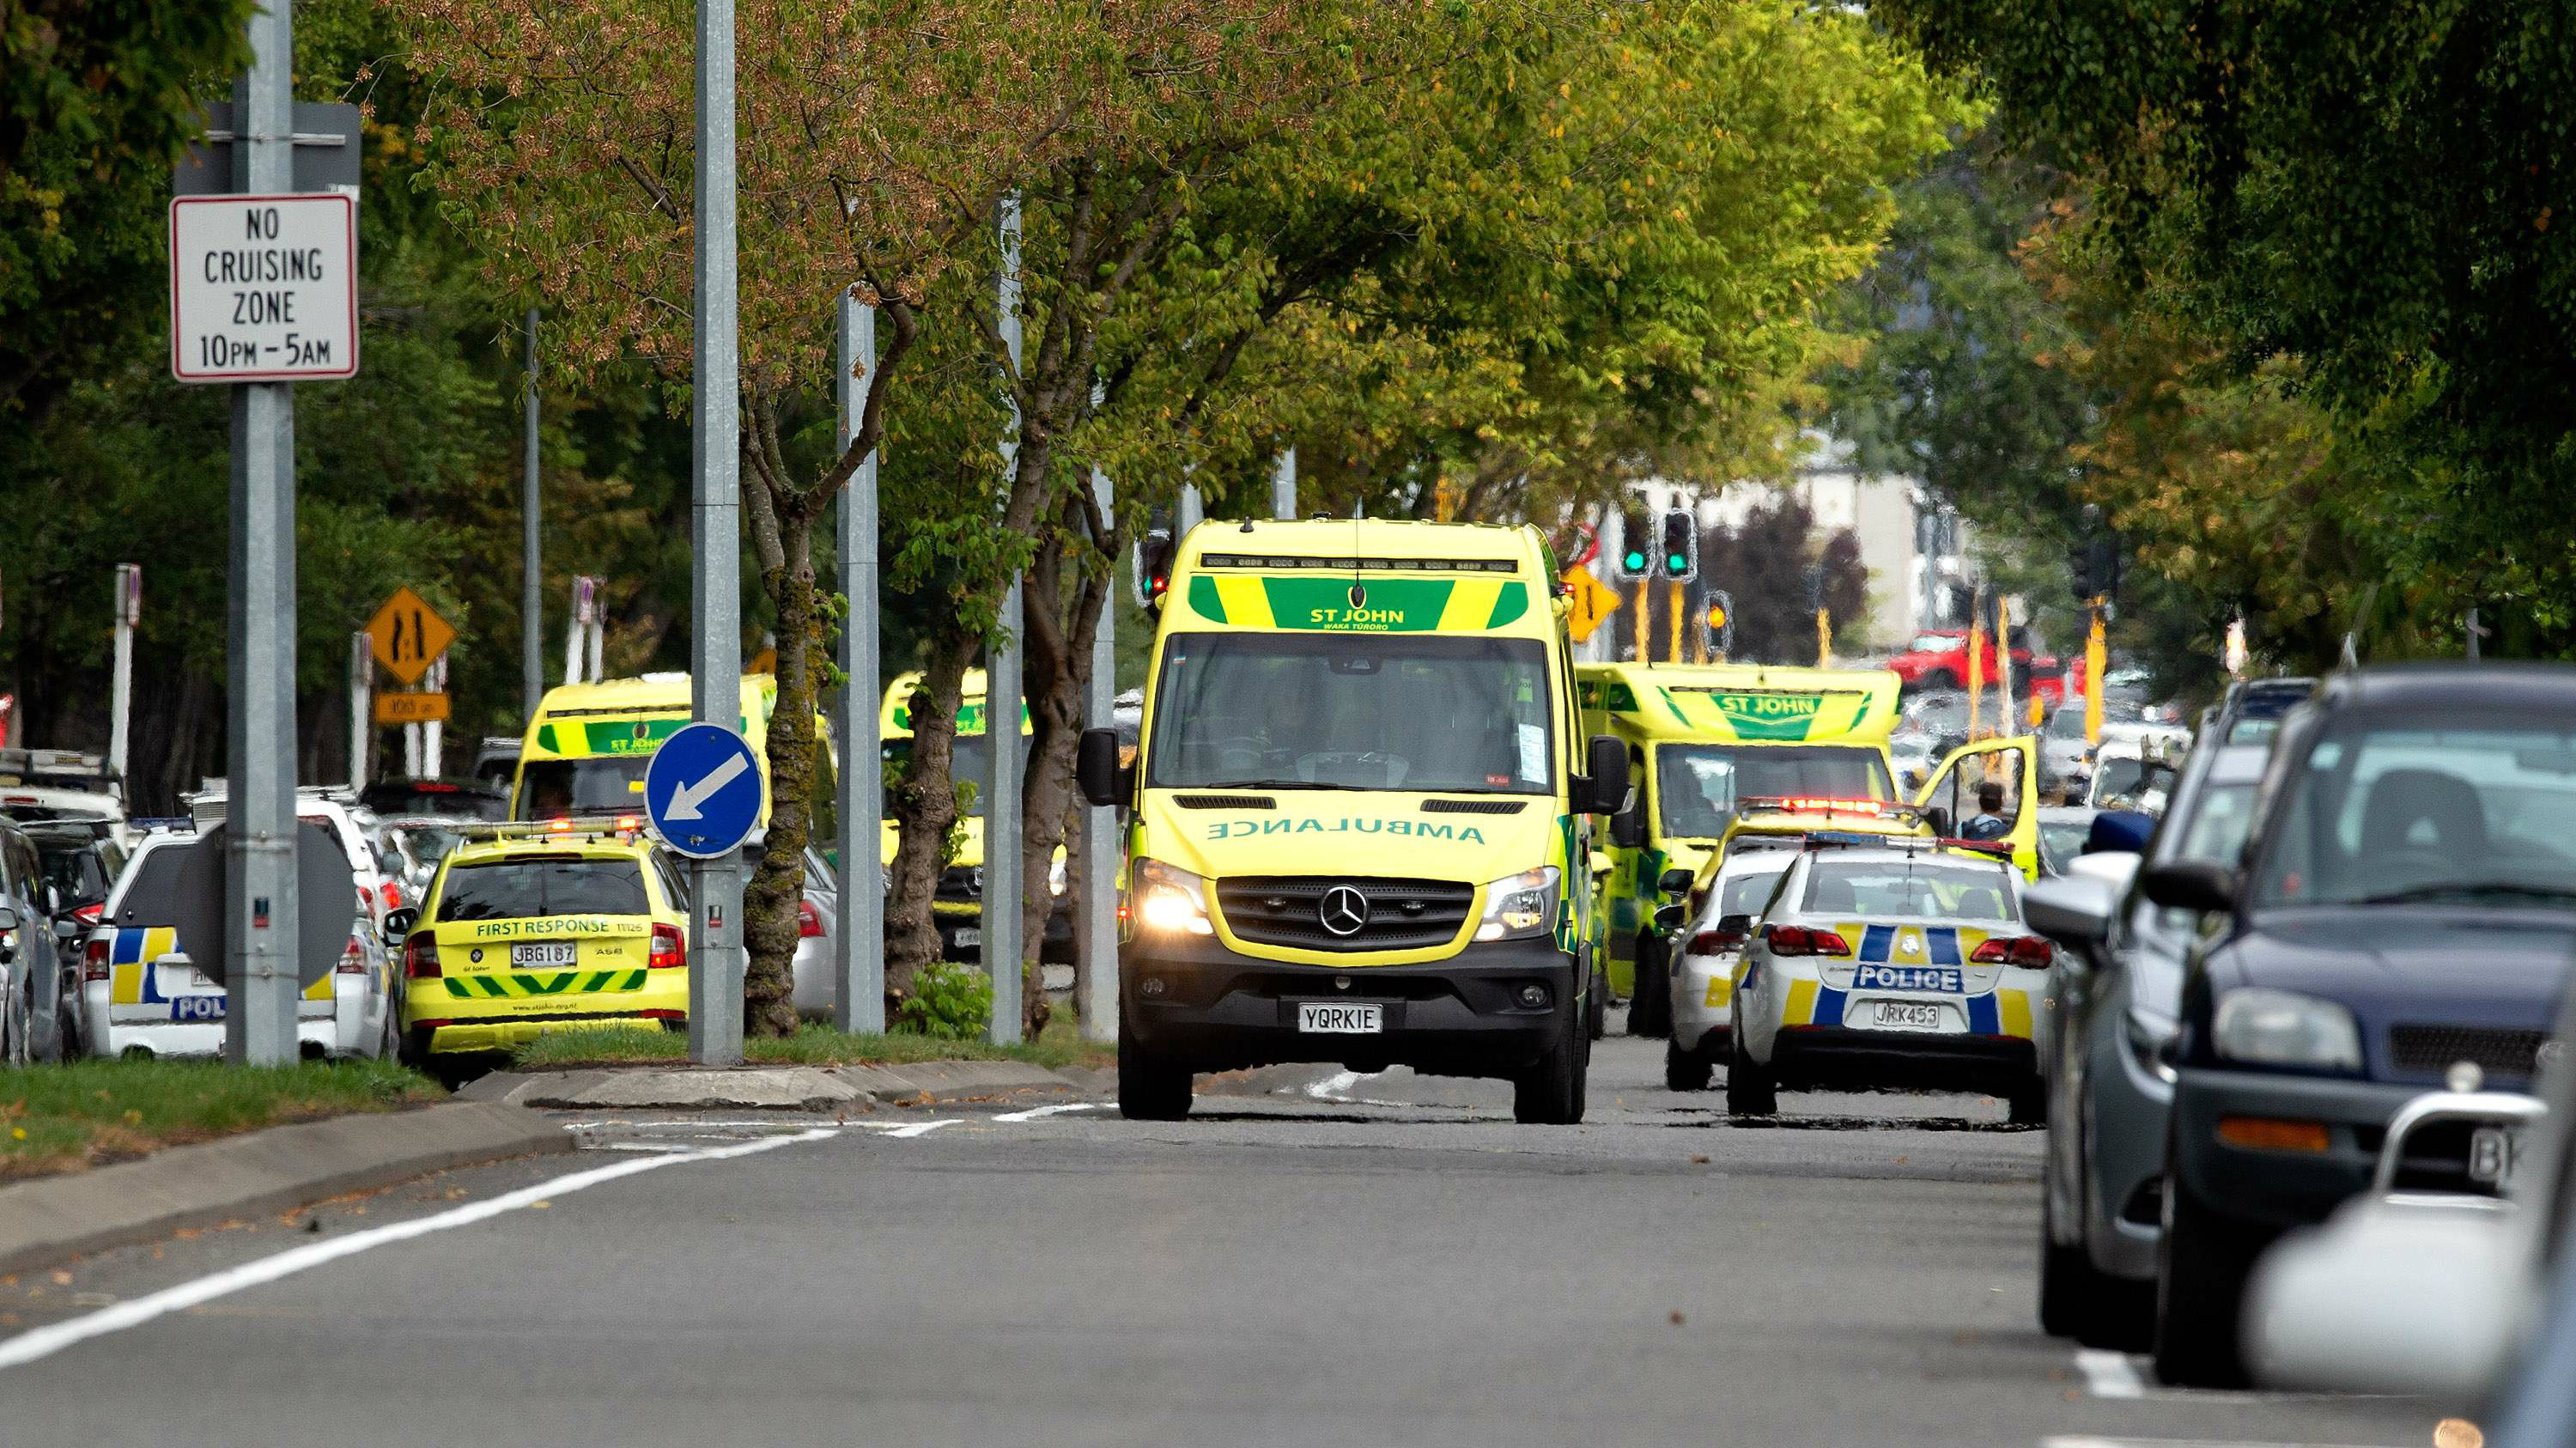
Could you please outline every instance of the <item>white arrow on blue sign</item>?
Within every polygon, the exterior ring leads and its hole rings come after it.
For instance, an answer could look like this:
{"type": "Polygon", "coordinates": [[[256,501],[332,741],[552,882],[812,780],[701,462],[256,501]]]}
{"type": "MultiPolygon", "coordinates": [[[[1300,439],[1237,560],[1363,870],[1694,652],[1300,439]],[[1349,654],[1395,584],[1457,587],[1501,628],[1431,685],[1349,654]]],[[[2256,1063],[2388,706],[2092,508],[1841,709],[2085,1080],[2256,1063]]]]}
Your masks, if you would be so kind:
{"type": "Polygon", "coordinates": [[[646,811],[654,831],[674,851],[695,858],[716,858],[739,847],[757,827],[765,792],[757,758],[749,744],[735,731],[715,724],[693,722],[667,737],[652,755],[645,778],[646,811]]]}

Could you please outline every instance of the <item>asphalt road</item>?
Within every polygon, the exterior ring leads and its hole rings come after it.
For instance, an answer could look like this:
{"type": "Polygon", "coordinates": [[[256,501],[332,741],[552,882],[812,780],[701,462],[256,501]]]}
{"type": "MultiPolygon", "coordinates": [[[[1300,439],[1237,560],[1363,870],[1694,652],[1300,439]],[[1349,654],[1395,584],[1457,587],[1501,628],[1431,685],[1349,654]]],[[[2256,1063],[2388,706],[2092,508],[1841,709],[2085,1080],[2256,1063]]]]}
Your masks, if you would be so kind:
{"type": "Polygon", "coordinates": [[[2428,1444],[2437,1414],[2417,1401],[2160,1392],[2127,1359],[2080,1356],[2031,1324],[2039,1134],[2005,1127],[1999,1102],[1968,1096],[1788,1096],[1775,1126],[1729,1125],[1716,1093],[1665,1093],[1655,1046],[1614,1038],[1596,1054],[1592,1120],[1575,1129],[1514,1126],[1500,1085],[1311,1069],[1216,1083],[1187,1123],[1132,1123],[1044,1098],[833,1119],[568,1120],[590,1151],[435,1176],[393,1191],[109,1254],[1,1287],[0,1444],[762,1445],[775,1443],[1133,1445],[1513,1444],[1938,1445],[2428,1444]]]}

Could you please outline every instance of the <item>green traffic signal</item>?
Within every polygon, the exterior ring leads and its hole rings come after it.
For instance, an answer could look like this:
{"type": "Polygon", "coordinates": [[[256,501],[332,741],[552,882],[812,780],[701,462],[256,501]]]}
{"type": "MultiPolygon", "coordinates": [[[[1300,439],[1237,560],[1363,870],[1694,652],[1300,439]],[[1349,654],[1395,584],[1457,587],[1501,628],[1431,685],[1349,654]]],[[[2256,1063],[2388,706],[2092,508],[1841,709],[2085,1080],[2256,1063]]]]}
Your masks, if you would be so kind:
{"type": "Polygon", "coordinates": [[[1684,555],[1678,554],[1667,555],[1667,567],[1670,572],[1677,574],[1687,571],[1689,561],[1684,555]]]}
{"type": "Polygon", "coordinates": [[[1645,568],[1647,563],[1646,556],[1640,551],[1632,550],[1626,553],[1624,561],[1627,570],[1632,573],[1642,572],[1645,568]]]}

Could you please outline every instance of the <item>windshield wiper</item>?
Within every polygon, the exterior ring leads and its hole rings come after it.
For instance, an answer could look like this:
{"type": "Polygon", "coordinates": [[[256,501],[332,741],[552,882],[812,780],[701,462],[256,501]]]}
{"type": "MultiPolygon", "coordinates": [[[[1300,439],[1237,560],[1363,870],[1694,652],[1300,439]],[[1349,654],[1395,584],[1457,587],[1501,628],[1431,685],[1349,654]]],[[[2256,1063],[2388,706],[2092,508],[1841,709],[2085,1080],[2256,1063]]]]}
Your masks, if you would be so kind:
{"type": "Polygon", "coordinates": [[[2369,905],[2415,903],[2452,896],[2498,894],[2522,898],[2576,901],[2576,888],[2535,885],[2510,882],[2450,883],[2425,884],[2356,898],[2339,903],[2369,905]]]}
{"type": "Polygon", "coordinates": [[[1367,787],[1315,781],[1261,779],[1232,781],[1171,787],[1204,790],[1359,790],[1367,787]]]}

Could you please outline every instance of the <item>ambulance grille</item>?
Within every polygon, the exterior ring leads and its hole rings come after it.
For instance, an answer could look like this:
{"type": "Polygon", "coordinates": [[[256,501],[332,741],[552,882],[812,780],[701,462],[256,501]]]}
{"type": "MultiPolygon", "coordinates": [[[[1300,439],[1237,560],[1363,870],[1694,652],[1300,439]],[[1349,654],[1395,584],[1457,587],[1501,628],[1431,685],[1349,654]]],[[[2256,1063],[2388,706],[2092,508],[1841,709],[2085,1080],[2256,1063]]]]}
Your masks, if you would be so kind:
{"type": "Polygon", "coordinates": [[[1464,929],[1474,897],[1473,885],[1446,881],[1324,877],[1236,877],[1216,882],[1216,904],[1232,934],[1248,943],[1322,951],[1373,952],[1419,949],[1448,944],[1464,929]],[[1327,893],[1342,885],[1357,890],[1368,906],[1368,920],[1357,932],[1343,936],[1327,929],[1319,913],[1327,893]]]}
{"type": "Polygon", "coordinates": [[[1434,798],[1425,800],[1422,805],[1422,812],[1487,815],[1516,815],[1526,809],[1526,802],[1517,800],[1475,800],[1434,798]]]}
{"type": "Polygon", "coordinates": [[[1173,797],[1177,807],[1194,810],[1213,809],[1274,810],[1278,807],[1276,799],[1268,796],[1217,794],[1178,794],[1173,797]]]}

